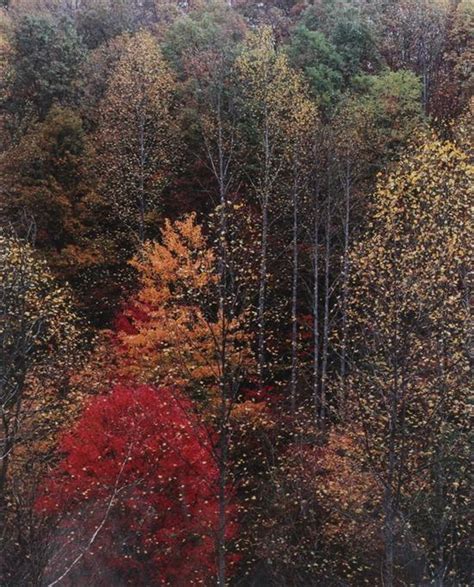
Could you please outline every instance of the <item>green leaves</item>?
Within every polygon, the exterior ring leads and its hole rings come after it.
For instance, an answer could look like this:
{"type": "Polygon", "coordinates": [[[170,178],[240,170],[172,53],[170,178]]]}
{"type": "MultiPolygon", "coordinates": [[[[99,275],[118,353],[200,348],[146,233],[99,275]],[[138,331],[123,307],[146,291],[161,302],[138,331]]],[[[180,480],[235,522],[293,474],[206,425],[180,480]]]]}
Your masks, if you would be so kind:
{"type": "Polygon", "coordinates": [[[65,20],[57,22],[46,16],[33,15],[21,17],[13,32],[13,48],[15,64],[8,107],[21,113],[27,102],[31,102],[39,119],[44,118],[53,103],[71,104],[77,96],[77,89],[73,83],[85,56],[84,47],[71,22],[65,20]]]}

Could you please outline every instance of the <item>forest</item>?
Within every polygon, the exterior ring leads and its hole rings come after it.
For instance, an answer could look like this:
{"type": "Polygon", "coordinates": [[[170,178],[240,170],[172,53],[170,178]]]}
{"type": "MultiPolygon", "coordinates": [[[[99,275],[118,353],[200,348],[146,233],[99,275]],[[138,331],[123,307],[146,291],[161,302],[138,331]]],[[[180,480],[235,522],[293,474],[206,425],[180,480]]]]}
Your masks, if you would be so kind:
{"type": "Polygon", "coordinates": [[[0,0],[0,587],[360,587],[467,587],[473,584],[471,475],[472,261],[474,2],[467,0],[0,0]]]}

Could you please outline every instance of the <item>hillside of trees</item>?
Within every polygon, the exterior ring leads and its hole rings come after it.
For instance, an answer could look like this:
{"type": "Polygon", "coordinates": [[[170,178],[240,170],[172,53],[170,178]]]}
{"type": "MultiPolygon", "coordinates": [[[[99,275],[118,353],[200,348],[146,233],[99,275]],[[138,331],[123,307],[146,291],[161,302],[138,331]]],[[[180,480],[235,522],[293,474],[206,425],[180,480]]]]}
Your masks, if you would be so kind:
{"type": "Polygon", "coordinates": [[[404,586],[465,587],[472,585],[471,416],[472,321],[472,96],[474,85],[474,3],[469,0],[0,0],[0,587],[315,587],[404,586]]]}

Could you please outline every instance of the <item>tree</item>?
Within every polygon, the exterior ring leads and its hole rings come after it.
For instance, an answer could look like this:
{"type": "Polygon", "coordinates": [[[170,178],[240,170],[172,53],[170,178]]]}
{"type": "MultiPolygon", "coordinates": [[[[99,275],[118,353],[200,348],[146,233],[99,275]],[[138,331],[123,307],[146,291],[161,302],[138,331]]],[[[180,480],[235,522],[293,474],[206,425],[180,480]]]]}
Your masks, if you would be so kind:
{"type": "MultiPolygon", "coordinates": [[[[269,264],[271,227],[285,205],[284,200],[292,200],[291,208],[296,209],[298,190],[293,190],[296,184],[290,180],[290,168],[300,170],[305,155],[298,153],[295,146],[305,133],[310,134],[314,126],[315,110],[307,95],[307,89],[300,75],[291,69],[286,55],[275,48],[275,41],[269,27],[262,27],[248,35],[244,49],[236,62],[237,78],[240,85],[242,108],[242,125],[247,146],[248,181],[261,212],[259,287],[256,315],[258,338],[258,356],[259,376],[262,383],[268,375],[268,290],[270,270],[269,264]]],[[[297,235],[293,234],[293,245],[297,245],[297,235]]]]}
{"type": "Polygon", "coordinates": [[[294,585],[319,585],[362,584],[379,580],[375,562],[379,555],[378,522],[374,503],[379,491],[374,476],[355,458],[360,449],[351,436],[337,429],[331,430],[325,443],[321,446],[312,436],[318,430],[311,425],[305,427],[304,442],[290,443],[281,453],[270,468],[263,492],[257,531],[259,537],[256,549],[260,557],[265,560],[272,578],[276,581],[294,585]]]}
{"type": "MultiPolygon", "coordinates": [[[[133,263],[140,276],[141,288],[127,315],[130,321],[119,334],[120,350],[125,364],[124,373],[164,384],[178,385],[194,398],[199,399],[199,407],[216,431],[213,457],[219,470],[218,481],[219,524],[217,539],[218,585],[225,585],[227,573],[227,508],[232,480],[230,470],[230,420],[238,397],[241,382],[253,365],[250,336],[246,329],[247,324],[245,292],[239,293],[243,285],[238,271],[231,263],[236,251],[231,248],[236,239],[231,238],[226,259],[226,284],[222,283],[222,275],[216,252],[208,243],[193,214],[173,223],[166,221],[162,234],[162,244],[148,243],[133,263]],[[227,278],[234,284],[235,291],[228,287],[227,278]]],[[[220,251],[221,244],[218,239],[216,250],[220,251]]]]}
{"type": "MultiPolygon", "coordinates": [[[[4,104],[9,96],[9,81],[13,73],[14,60],[13,57],[14,52],[11,33],[12,25],[11,19],[6,10],[0,9],[0,78],[2,82],[0,85],[0,104],[4,104]]],[[[2,131],[2,137],[0,143],[0,149],[5,149],[9,142],[6,130],[9,118],[4,109],[1,110],[0,120],[2,131]]]]}
{"type": "Polygon", "coordinates": [[[32,125],[22,138],[0,156],[0,176],[5,195],[1,204],[1,211],[17,229],[23,235],[22,220],[25,215],[34,218],[35,230],[35,245],[44,255],[52,271],[58,279],[68,281],[82,310],[97,323],[103,322],[104,313],[115,313],[107,304],[113,298],[114,279],[107,275],[116,263],[118,239],[110,204],[97,192],[89,172],[91,154],[85,125],[78,111],[53,105],[43,122],[32,125]],[[107,287],[109,301],[98,295],[98,290],[107,287]]]}
{"type": "Polygon", "coordinates": [[[117,219],[128,235],[142,244],[146,237],[147,228],[156,221],[162,192],[176,163],[178,153],[173,118],[173,105],[174,79],[154,38],[149,33],[143,32],[130,37],[109,81],[108,88],[100,107],[100,119],[96,137],[96,163],[99,186],[105,197],[111,202],[117,219]]]}
{"type": "Polygon", "coordinates": [[[446,0],[403,0],[399,2],[391,3],[386,11],[382,11],[381,49],[391,69],[408,69],[420,76],[422,84],[422,103],[425,114],[429,111],[432,96],[441,67],[441,63],[446,42],[449,8],[450,3],[446,0]]]}
{"type": "Polygon", "coordinates": [[[399,147],[405,143],[422,124],[424,119],[421,104],[421,88],[419,80],[412,72],[403,70],[395,71],[386,70],[376,75],[368,75],[360,76],[354,80],[355,90],[350,107],[358,109],[365,120],[365,127],[361,127],[362,138],[372,152],[373,164],[380,166],[385,153],[393,157],[399,147]]]}
{"type": "Polygon", "coordinates": [[[384,515],[385,585],[395,585],[399,571],[400,556],[413,550],[414,559],[419,548],[423,554],[419,580],[430,579],[440,586],[447,576],[460,577],[457,549],[462,549],[467,530],[462,519],[466,487],[467,416],[469,362],[467,342],[468,279],[468,227],[469,187],[472,170],[464,153],[451,143],[429,136],[423,144],[411,146],[390,175],[381,179],[374,197],[370,231],[354,250],[352,256],[350,316],[352,353],[351,378],[354,419],[364,432],[360,439],[366,450],[365,461],[377,477],[384,494],[380,504],[384,515]],[[413,528],[413,516],[418,516],[417,507],[421,508],[436,526],[425,534],[421,527],[413,528]],[[437,503],[435,511],[428,495],[437,503]]]}
{"type": "Polygon", "coordinates": [[[1,524],[0,545],[2,552],[2,564],[0,568],[0,575],[7,581],[6,569],[1,567],[7,564],[8,541],[16,534],[7,521],[12,510],[11,492],[12,480],[10,472],[19,448],[28,441],[27,424],[33,418],[36,424],[47,415],[54,401],[45,402],[29,393],[29,387],[35,378],[43,383],[43,390],[52,377],[56,386],[65,377],[77,355],[74,351],[78,336],[76,319],[72,311],[72,304],[68,292],[56,284],[45,264],[35,254],[32,247],[4,229],[0,235],[0,267],[2,275],[0,290],[0,517],[1,524]]]}
{"type": "MultiPolygon", "coordinates": [[[[221,55],[225,53],[228,58],[230,53],[235,52],[237,45],[241,40],[246,28],[245,21],[225,2],[212,2],[197,8],[175,20],[166,32],[163,44],[163,51],[166,57],[172,62],[180,77],[184,74],[194,82],[199,82],[201,72],[200,68],[191,71],[189,61],[205,56],[208,51],[221,55]]],[[[220,66],[219,61],[213,65],[220,66]]]]}
{"type": "Polygon", "coordinates": [[[433,117],[438,117],[444,120],[450,120],[459,115],[466,106],[473,93],[474,77],[470,65],[473,59],[473,50],[472,33],[474,18],[474,10],[471,2],[464,0],[452,3],[448,15],[446,39],[441,62],[433,86],[430,107],[430,112],[433,117]]]}
{"type": "Polygon", "coordinates": [[[78,204],[85,191],[84,178],[85,137],[81,119],[74,110],[54,106],[49,112],[45,120],[32,126],[20,141],[3,154],[1,161],[1,171],[4,188],[8,194],[4,211],[13,222],[18,223],[25,211],[36,220],[36,244],[51,255],[57,255],[66,245],[71,244],[81,235],[78,204]]]}
{"type": "Polygon", "coordinates": [[[315,148],[315,136],[318,125],[318,115],[316,107],[309,99],[302,87],[293,100],[292,118],[287,131],[288,144],[286,157],[288,166],[291,170],[289,176],[289,185],[292,219],[291,239],[292,259],[291,312],[291,362],[290,393],[291,409],[294,414],[296,409],[299,378],[299,331],[298,322],[300,306],[300,291],[301,287],[300,270],[300,250],[302,234],[303,214],[310,185],[311,177],[314,166],[315,148]]]}
{"type": "Polygon", "coordinates": [[[47,358],[48,350],[56,348],[60,351],[68,337],[71,342],[75,337],[75,327],[68,293],[57,286],[43,262],[36,257],[31,246],[4,232],[1,236],[1,255],[0,259],[2,268],[1,303],[1,313],[2,317],[0,334],[2,343],[1,403],[2,441],[0,477],[0,495],[4,495],[4,490],[7,479],[8,467],[13,451],[22,417],[22,399],[27,377],[33,370],[46,366],[51,357],[47,358]]]}
{"type": "MultiPolygon", "coordinates": [[[[468,428],[465,415],[468,361],[459,341],[465,338],[470,281],[467,266],[467,155],[471,148],[472,114],[469,110],[472,6],[467,0],[73,0],[0,0],[0,213],[16,231],[5,233],[10,266],[19,259],[20,269],[7,269],[5,307],[19,328],[0,353],[8,389],[0,435],[0,467],[7,466],[0,508],[0,584],[7,586],[68,583],[121,584],[313,585],[386,584],[468,584],[468,428]],[[140,532],[151,522],[127,495],[151,483],[143,507],[157,520],[150,495],[161,491],[159,467],[142,462],[136,485],[116,489],[127,469],[123,453],[89,453],[91,477],[78,466],[76,484],[91,482],[90,500],[76,492],[70,502],[46,501],[34,510],[40,480],[52,471],[55,498],[71,457],[56,451],[60,428],[86,439],[84,400],[92,396],[110,400],[121,414],[100,422],[103,438],[128,439],[120,420],[140,442],[139,426],[156,451],[169,411],[149,408],[162,391],[190,410],[177,427],[204,440],[213,493],[201,495],[213,506],[208,540],[188,556],[173,535],[156,566],[140,532]],[[36,290],[49,325],[49,305],[64,295],[64,329],[53,334],[44,326],[28,328],[36,290]],[[138,394],[158,423],[148,423],[130,398],[138,394]],[[175,553],[183,558],[184,579],[169,571],[175,553]],[[239,495],[239,536],[233,541],[235,519],[232,502],[239,495]],[[114,463],[100,488],[100,462],[114,463]],[[76,324],[74,314],[85,315],[94,325],[76,324]],[[124,391],[131,412],[115,403],[124,391]],[[170,578],[157,577],[163,567],[170,578]]],[[[172,506],[180,525],[193,530],[181,513],[178,493],[172,506]]],[[[13,327],[0,311],[0,329],[13,327]]],[[[89,419],[99,423],[99,401],[89,419]]]]}
{"type": "MultiPolygon", "coordinates": [[[[198,164],[205,164],[210,172],[213,182],[212,190],[217,192],[217,197],[212,199],[212,203],[219,206],[222,220],[228,221],[226,207],[238,184],[240,172],[236,163],[237,135],[236,89],[233,74],[233,67],[239,44],[245,29],[245,23],[226,4],[214,3],[202,10],[195,11],[176,21],[167,34],[164,45],[164,52],[175,65],[182,80],[183,100],[187,106],[183,122],[186,126],[183,130],[191,147],[189,155],[198,164]]],[[[225,230],[225,221],[220,228],[225,230]]]]}
{"type": "Polygon", "coordinates": [[[343,91],[350,87],[354,76],[373,71],[379,64],[379,58],[375,45],[373,19],[365,7],[349,2],[318,2],[307,8],[302,14],[290,38],[288,50],[292,64],[303,69],[313,92],[324,111],[330,111],[342,96],[343,91]]]}
{"type": "MultiPolygon", "coordinates": [[[[188,389],[191,394],[213,403],[218,395],[221,370],[219,355],[221,317],[218,313],[217,295],[218,279],[215,253],[207,243],[201,227],[196,223],[195,215],[190,215],[174,223],[167,220],[162,231],[162,244],[149,242],[132,263],[139,274],[141,289],[124,316],[130,323],[118,332],[119,350],[124,359],[123,372],[132,378],[155,382],[161,385],[178,385],[188,389]]],[[[233,340],[229,341],[228,360],[238,371],[249,359],[249,350],[245,335],[240,329],[238,315],[227,325],[233,334],[233,340]]]]}
{"type": "Polygon", "coordinates": [[[113,3],[108,0],[82,0],[74,11],[74,17],[77,24],[77,29],[87,47],[91,49],[95,49],[101,45],[106,45],[115,37],[136,31],[137,24],[133,9],[135,3],[123,0],[119,0],[113,3]]]}
{"type": "MultiPolygon", "coordinates": [[[[375,181],[376,172],[397,158],[401,149],[405,146],[412,135],[424,122],[420,100],[420,85],[418,79],[410,72],[399,71],[395,72],[383,71],[377,75],[355,77],[353,91],[347,93],[340,102],[327,128],[327,146],[335,180],[334,208],[333,215],[342,228],[335,231],[335,243],[330,243],[341,258],[340,267],[339,306],[336,310],[337,334],[340,338],[340,372],[342,389],[339,408],[344,409],[344,392],[347,369],[348,339],[348,320],[347,311],[349,294],[350,258],[351,240],[358,231],[364,227],[368,204],[366,193],[375,181]]],[[[323,386],[327,373],[322,373],[323,386]]],[[[322,341],[325,347],[329,343],[322,341]]]]}
{"type": "MultiPolygon", "coordinates": [[[[39,510],[54,517],[58,524],[47,572],[50,586],[58,583],[75,584],[85,573],[93,583],[109,582],[132,582],[137,585],[164,584],[183,585],[207,583],[216,575],[215,536],[218,520],[218,503],[215,496],[218,471],[212,458],[212,444],[207,432],[193,415],[191,402],[177,390],[144,386],[134,387],[117,386],[110,394],[92,400],[72,431],[63,436],[60,447],[64,457],[45,482],[43,495],[36,504],[39,510]]],[[[229,506],[228,513],[232,520],[227,526],[228,539],[236,536],[235,506],[229,506]]]]}
{"type": "Polygon", "coordinates": [[[303,69],[313,93],[323,107],[328,108],[337,102],[344,83],[343,72],[343,59],[321,31],[312,31],[303,24],[296,29],[291,38],[291,44],[287,50],[292,64],[303,69]]]}
{"type": "Polygon", "coordinates": [[[34,115],[41,120],[45,118],[51,106],[55,103],[62,105],[73,105],[77,95],[77,88],[73,84],[85,55],[81,41],[70,21],[56,21],[46,15],[24,15],[15,23],[12,42],[14,66],[9,80],[8,95],[3,105],[13,117],[12,122],[17,124],[32,110],[34,115]]]}
{"type": "Polygon", "coordinates": [[[212,326],[218,389],[214,422],[218,432],[217,459],[219,470],[219,522],[218,559],[218,585],[224,587],[227,581],[226,526],[227,486],[232,475],[230,459],[232,416],[245,370],[249,362],[249,337],[245,329],[251,292],[249,275],[244,275],[250,264],[245,256],[249,250],[240,233],[239,228],[248,229],[247,223],[241,221],[238,204],[233,203],[239,198],[238,189],[241,171],[237,164],[238,124],[233,70],[236,52],[235,39],[242,35],[243,24],[230,9],[217,4],[198,23],[188,19],[188,34],[195,42],[196,48],[187,44],[182,60],[188,77],[195,125],[199,132],[201,149],[196,152],[205,160],[213,178],[212,194],[216,193],[214,213],[209,217],[215,260],[215,291],[210,305],[217,304],[217,318],[212,326]],[[244,353],[236,352],[240,346],[244,353]]]}

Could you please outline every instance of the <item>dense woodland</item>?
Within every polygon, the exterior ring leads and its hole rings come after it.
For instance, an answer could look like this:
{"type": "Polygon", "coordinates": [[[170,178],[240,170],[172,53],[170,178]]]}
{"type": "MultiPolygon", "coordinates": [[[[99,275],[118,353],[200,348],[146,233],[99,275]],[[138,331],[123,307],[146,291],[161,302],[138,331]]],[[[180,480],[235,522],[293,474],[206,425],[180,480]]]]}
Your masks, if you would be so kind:
{"type": "Polygon", "coordinates": [[[465,586],[472,584],[469,451],[470,313],[471,162],[474,6],[471,0],[228,0],[2,0],[0,12],[0,587],[238,586],[242,587],[465,586]]]}

